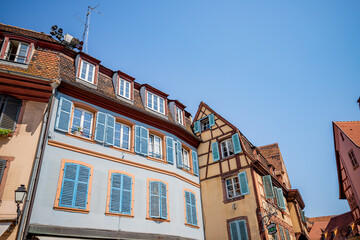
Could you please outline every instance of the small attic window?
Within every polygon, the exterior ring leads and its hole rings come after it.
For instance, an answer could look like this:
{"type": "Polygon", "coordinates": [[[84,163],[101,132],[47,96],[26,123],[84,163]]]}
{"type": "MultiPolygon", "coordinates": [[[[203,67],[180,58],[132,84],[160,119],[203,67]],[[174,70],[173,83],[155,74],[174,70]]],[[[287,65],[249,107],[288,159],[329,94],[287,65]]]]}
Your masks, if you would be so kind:
{"type": "Polygon", "coordinates": [[[112,78],[115,93],[118,98],[118,99],[125,100],[125,101],[130,103],[133,101],[134,89],[134,84],[135,78],[134,78],[119,70],[115,72],[112,78]]]}
{"type": "Polygon", "coordinates": [[[28,39],[24,37],[10,35],[6,36],[5,36],[0,53],[0,58],[7,61],[17,63],[24,64],[28,64],[30,60],[35,41],[35,40],[28,39]]]}
{"type": "Polygon", "coordinates": [[[165,114],[165,102],[164,98],[161,97],[148,91],[147,92],[147,107],[153,110],[162,114],[165,114]]]}
{"type": "Polygon", "coordinates": [[[130,82],[125,80],[121,78],[119,78],[119,87],[118,91],[119,95],[128,99],[130,99],[131,93],[130,95],[131,84],[130,82]]]}
{"type": "Polygon", "coordinates": [[[92,64],[84,60],[82,60],[81,63],[81,68],[80,66],[81,71],[79,76],[81,79],[93,84],[94,84],[95,66],[92,64]]]}
{"type": "Polygon", "coordinates": [[[99,67],[100,61],[82,52],[80,52],[77,56],[75,61],[76,71],[76,79],[77,81],[86,85],[92,88],[96,88],[98,77],[99,67]]]}

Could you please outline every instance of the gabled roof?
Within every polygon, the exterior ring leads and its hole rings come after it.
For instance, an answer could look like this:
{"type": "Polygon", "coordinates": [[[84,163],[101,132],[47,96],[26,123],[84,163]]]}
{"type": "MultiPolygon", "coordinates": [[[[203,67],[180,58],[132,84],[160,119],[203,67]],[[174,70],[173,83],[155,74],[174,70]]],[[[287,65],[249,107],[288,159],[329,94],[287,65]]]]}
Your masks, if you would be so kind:
{"type": "Polygon", "coordinates": [[[13,33],[21,35],[25,35],[33,38],[47,41],[56,43],[57,41],[54,39],[49,35],[42,32],[38,32],[22,28],[8,25],[1,23],[0,24],[0,31],[10,32],[13,33]]]}
{"type": "Polygon", "coordinates": [[[356,146],[360,148],[360,121],[340,121],[338,122],[334,122],[334,124],[338,126],[342,131],[342,132],[346,134],[349,138],[356,146]]]}
{"type": "Polygon", "coordinates": [[[323,217],[319,217],[309,218],[309,222],[313,224],[309,227],[311,227],[311,229],[309,232],[309,239],[312,240],[317,240],[321,238],[321,236],[324,232],[331,218],[335,216],[321,216],[323,217]]]}
{"type": "Polygon", "coordinates": [[[350,225],[354,222],[351,212],[348,212],[343,214],[331,217],[331,218],[325,230],[325,232],[330,232],[338,228],[340,229],[341,228],[346,227],[350,225]]]}

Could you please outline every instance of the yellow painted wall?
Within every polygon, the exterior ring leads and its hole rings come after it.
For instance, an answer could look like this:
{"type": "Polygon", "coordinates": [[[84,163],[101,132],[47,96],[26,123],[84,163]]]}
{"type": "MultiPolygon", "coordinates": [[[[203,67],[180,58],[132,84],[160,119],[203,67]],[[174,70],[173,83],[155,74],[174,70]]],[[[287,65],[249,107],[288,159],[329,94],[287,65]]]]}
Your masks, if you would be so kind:
{"type": "Polygon", "coordinates": [[[249,167],[246,171],[249,186],[250,194],[246,195],[244,199],[224,204],[223,201],[223,189],[222,182],[220,177],[206,180],[201,182],[201,187],[203,207],[204,212],[205,234],[207,240],[217,240],[228,239],[227,221],[225,220],[241,216],[248,216],[248,224],[250,228],[251,239],[260,239],[258,224],[256,214],[256,209],[257,207],[251,175],[249,167]],[[233,209],[233,205],[235,205],[236,210],[233,209]]]}
{"type": "MultiPolygon", "coordinates": [[[[15,190],[22,184],[24,184],[28,190],[28,184],[36,152],[44,113],[46,107],[46,103],[42,103],[30,101],[23,101],[24,114],[21,123],[16,126],[19,127],[19,133],[14,135],[10,138],[0,138],[0,156],[14,157],[14,160],[10,162],[7,177],[5,181],[5,186],[4,193],[1,200],[0,207],[0,219],[16,218],[16,205],[14,201],[15,190]]],[[[17,230],[16,228],[8,239],[15,239],[17,230]]]]}

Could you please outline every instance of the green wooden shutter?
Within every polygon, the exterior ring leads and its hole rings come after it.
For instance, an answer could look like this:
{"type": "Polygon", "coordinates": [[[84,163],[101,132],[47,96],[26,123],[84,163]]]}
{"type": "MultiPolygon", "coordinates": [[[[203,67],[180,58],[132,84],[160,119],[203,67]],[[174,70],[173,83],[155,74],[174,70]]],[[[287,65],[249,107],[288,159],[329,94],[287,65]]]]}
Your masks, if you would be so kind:
{"type": "Polygon", "coordinates": [[[234,146],[234,150],[235,154],[240,153],[242,151],[240,142],[239,135],[237,132],[236,134],[232,135],[232,141],[234,146]]]}
{"type": "Polygon", "coordinates": [[[238,222],[240,237],[241,240],[247,240],[248,238],[247,230],[246,225],[246,221],[244,220],[239,220],[238,222]]]}
{"type": "Polygon", "coordinates": [[[301,216],[303,223],[306,223],[305,212],[304,210],[300,210],[301,216]]]}
{"type": "Polygon", "coordinates": [[[199,171],[198,164],[198,159],[196,151],[192,150],[193,167],[193,171],[195,176],[198,176],[199,171]]]}
{"type": "Polygon", "coordinates": [[[107,116],[106,114],[101,112],[97,112],[96,123],[95,133],[94,140],[101,143],[104,143],[105,138],[106,126],[106,122],[107,116]]]}
{"type": "Polygon", "coordinates": [[[209,117],[209,124],[210,128],[215,125],[214,114],[210,114],[209,117]]]}
{"type": "Polygon", "coordinates": [[[116,173],[112,173],[111,180],[111,184],[110,203],[110,207],[109,205],[110,212],[119,213],[120,213],[121,191],[122,179],[121,174],[116,173]]]}
{"type": "Polygon", "coordinates": [[[240,240],[240,238],[238,230],[237,222],[235,221],[231,222],[230,221],[229,227],[230,225],[231,240],[240,240]]]}
{"type": "Polygon", "coordinates": [[[274,198],[274,194],[272,182],[271,175],[267,175],[262,177],[263,181],[263,184],[266,198],[274,198]]]}
{"type": "Polygon", "coordinates": [[[274,188],[274,192],[276,200],[277,205],[280,207],[280,205],[278,193],[277,189],[279,188],[276,187],[272,187],[274,188]]]}
{"type": "Polygon", "coordinates": [[[213,161],[217,161],[220,160],[219,150],[218,148],[218,144],[217,142],[213,142],[212,144],[211,142],[212,153],[213,157],[213,161]]]}
{"type": "Polygon", "coordinates": [[[2,181],[4,173],[6,166],[6,160],[0,159],[0,184],[1,184],[3,180],[2,181]]]}
{"type": "Polygon", "coordinates": [[[241,195],[244,195],[249,194],[249,190],[247,178],[246,173],[246,171],[245,171],[238,173],[239,181],[240,185],[241,195]]]}
{"type": "Polygon", "coordinates": [[[191,209],[191,205],[190,192],[186,191],[185,192],[185,198],[186,214],[186,220],[188,224],[192,224],[192,218],[191,209]]]}
{"type": "Polygon", "coordinates": [[[160,182],[159,182],[153,181],[155,182],[150,182],[149,185],[150,199],[149,214],[151,218],[159,218],[160,216],[160,182]]]}
{"type": "Polygon", "coordinates": [[[56,120],[55,129],[59,131],[66,132],[68,132],[69,131],[71,115],[73,104],[72,102],[62,97],[61,97],[59,101],[59,105],[58,107],[56,120]]]}
{"type": "Polygon", "coordinates": [[[88,193],[87,195],[88,189],[88,185],[90,174],[90,168],[80,165],[79,164],[78,171],[77,181],[75,201],[74,206],[77,208],[85,209],[87,204],[87,199],[88,193]]]}
{"type": "Polygon", "coordinates": [[[140,146],[140,150],[141,154],[147,156],[148,154],[148,140],[149,132],[146,128],[142,127],[141,126],[140,137],[140,142],[141,142],[140,146]]]}
{"type": "Polygon", "coordinates": [[[285,228],[285,230],[286,240],[291,240],[289,232],[289,230],[285,228]]]}
{"type": "Polygon", "coordinates": [[[112,115],[107,114],[106,125],[105,142],[108,145],[114,146],[112,145],[114,145],[115,127],[115,117],[111,116],[112,115]]]}
{"type": "Polygon", "coordinates": [[[278,206],[285,211],[286,209],[286,207],[284,199],[283,192],[281,188],[277,188],[277,192],[278,192],[277,198],[279,199],[278,202],[278,206]]]}
{"type": "Polygon", "coordinates": [[[161,210],[161,216],[159,216],[163,219],[167,219],[167,191],[166,184],[160,182],[160,195],[161,199],[160,202],[161,210]]]}
{"type": "Polygon", "coordinates": [[[132,191],[132,179],[130,176],[124,175],[122,173],[122,184],[121,203],[121,213],[124,214],[131,214],[131,209],[132,191]]]}
{"type": "Polygon", "coordinates": [[[283,228],[280,224],[279,226],[280,236],[281,240],[285,240],[285,237],[283,228]]]}
{"type": "Polygon", "coordinates": [[[141,132],[140,128],[141,130],[140,126],[135,126],[135,144],[134,148],[135,152],[136,153],[140,154],[141,153],[140,150],[141,141],[140,140],[140,130],[141,132]]]}
{"type": "Polygon", "coordinates": [[[167,155],[166,153],[167,158],[167,162],[171,164],[173,164],[174,160],[174,145],[173,138],[167,136],[166,139],[166,143],[167,149],[166,147],[167,155]]]}
{"type": "Polygon", "coordinates": [[[248,236],[246,224],[246,220],[237,220],[229,223],[231,236],[231,240],[247,240],[248,238],[248,236]]]}
{"type": "Polygon", "coordinates": [[[77,175],[77,171],[78,165],[70,163],[65,163],[64,171],[60,197],[59,204],[59,206],[68,207],[72,207],[74,198],[75,188],[77,175]]]}
{"type": "Polygon", "coordinates": [[[200,121],[199,120],[195,122],[194,125],[194,132],[196,133],[200,132],[200,121]]]}
{"type": "Polygon", "coordinates": [[[182,149],[181,144],[179,140],[177,140],[176,145],[176,158],[177,166],[178,168],[182,168],[183,164],[182,163],[182,149]]]}

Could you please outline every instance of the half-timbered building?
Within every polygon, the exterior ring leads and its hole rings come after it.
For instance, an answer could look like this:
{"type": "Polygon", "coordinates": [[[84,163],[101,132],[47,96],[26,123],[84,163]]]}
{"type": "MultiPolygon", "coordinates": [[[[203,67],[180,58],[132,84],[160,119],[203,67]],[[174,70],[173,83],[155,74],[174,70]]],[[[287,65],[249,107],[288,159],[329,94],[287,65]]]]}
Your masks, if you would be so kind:
{"type": "MultiPolygon", "coordinates": [[[[297,239],[307,239],[306,233],[297,234],[293,227],[291,212],[294,208],[290,202],[300,202],[301,207],[297,209],[298,217],[304,204],[297,190],[291,190],[287,188],[286,182],[280,181],[276,174],[275,166],[268,161],[262,154],[260,149],[256,147],[243,135],[239,129],[225,119],[206,104],[201,102],[193,121],[194,131],[202,140],[198,148],[199,170],[201,193],[203,205],[204,225],[206,239],[280,239],[284,240],[297,239]],[[271,234],[266,228],[272,222],[273,230],[276,229],[276,233],[271,234]]],[[[305,215],[303,219],[305,223],[305,215]]]]}

